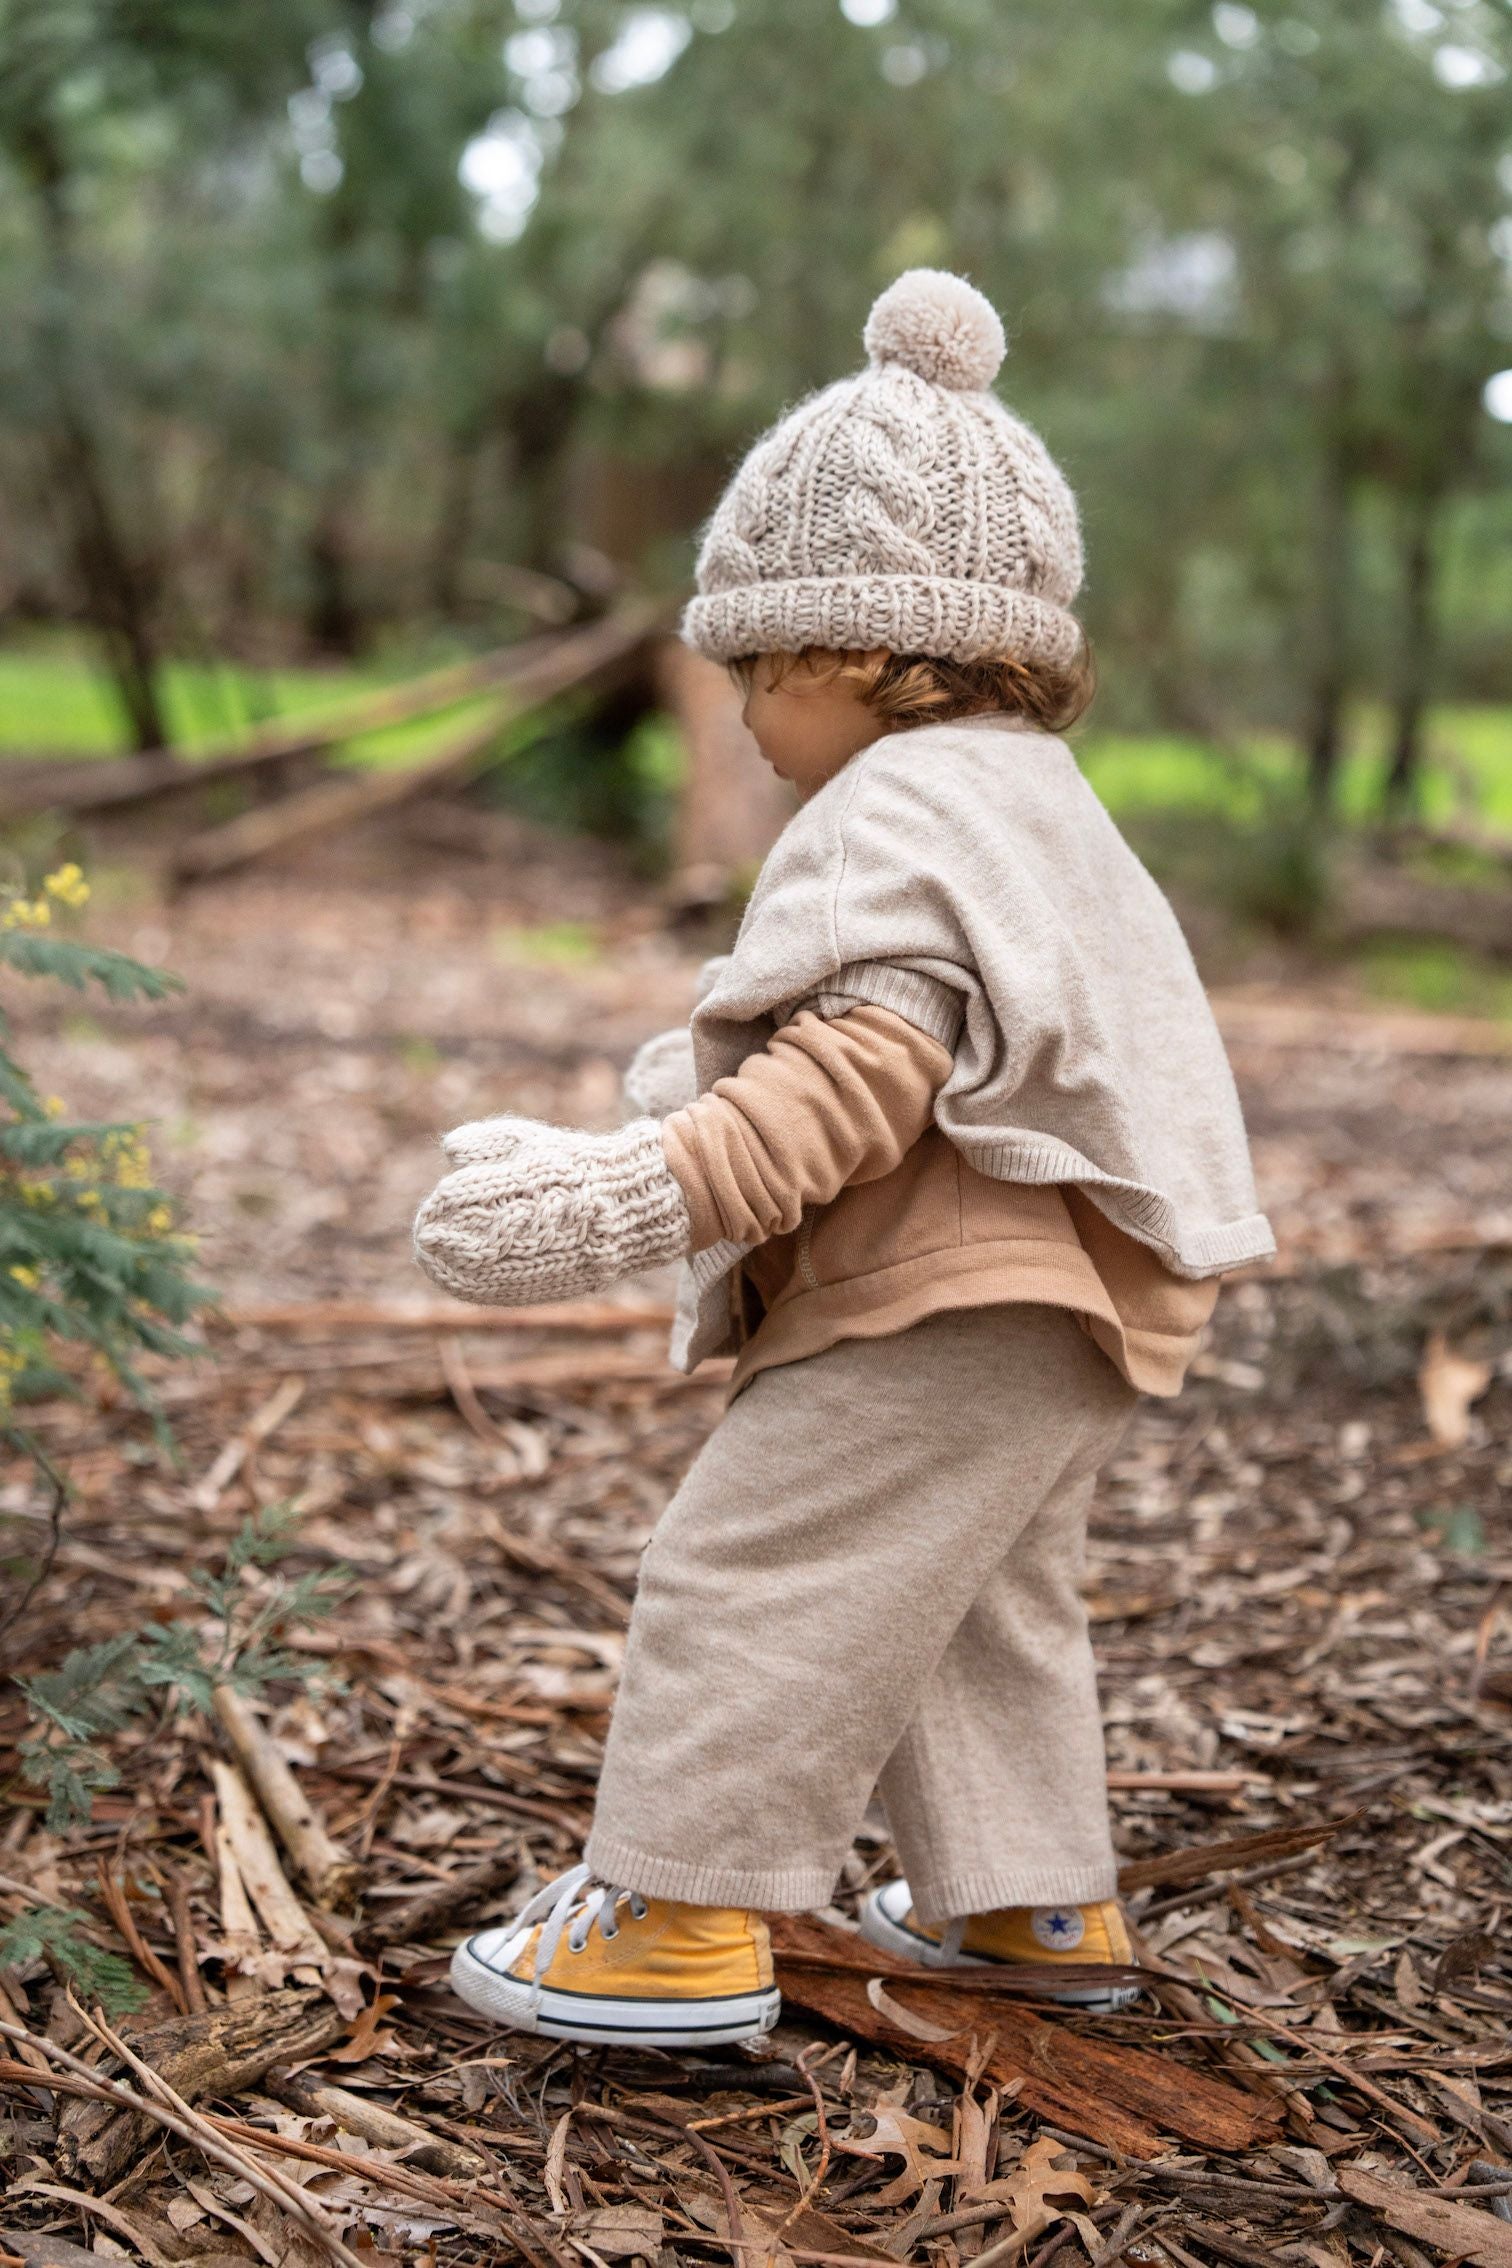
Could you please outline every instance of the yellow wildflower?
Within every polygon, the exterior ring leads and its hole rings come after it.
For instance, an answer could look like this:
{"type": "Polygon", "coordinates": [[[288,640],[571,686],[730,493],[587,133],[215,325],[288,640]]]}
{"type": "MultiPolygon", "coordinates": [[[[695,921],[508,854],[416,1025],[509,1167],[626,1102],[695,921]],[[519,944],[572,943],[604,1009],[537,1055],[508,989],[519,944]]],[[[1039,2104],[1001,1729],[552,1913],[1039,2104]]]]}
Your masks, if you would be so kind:
{"type": "Polygon", "coordinates": [[[43,1107],[48,1117],[59,1118],[65,1115],[67,1106],[63,1098],[55,1095],[45,1098],[43,1107]]]}
{"type": "Polygon", "coordinates": [[[90,888],[76,862],[68,862],[45,878],[44,890],[64,904],[75,909],[82,907],[90,897],[90,888]]]}
{"type": "Polygon", "coordinates": [[[23,1264],[13,1264],[9,1269],[9,1275],[26,1289],[35,1289],[39,1283],[40,1279],[36,1270],[23,1264]]]}
{"type": "Polygon", "coordinates": [[[170,1230],[173,1224],[172,1210],[167,1206],[161,1204],[154,1207],[147,1216],[145,1225],[148,1232],[154,1235],[161,1235],[170,1230]]]}

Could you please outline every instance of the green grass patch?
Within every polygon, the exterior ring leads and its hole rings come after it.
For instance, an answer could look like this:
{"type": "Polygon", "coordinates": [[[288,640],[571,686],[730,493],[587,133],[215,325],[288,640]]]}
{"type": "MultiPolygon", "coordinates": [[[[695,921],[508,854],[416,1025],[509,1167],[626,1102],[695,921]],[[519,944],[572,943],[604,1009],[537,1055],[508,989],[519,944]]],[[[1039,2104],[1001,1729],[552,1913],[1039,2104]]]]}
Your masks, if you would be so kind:
{"type": "Polygon", "coordinates": [[[1352,961],[1367,991],[1381,1003],[1437,1013],[1456,1014],[1512,1023],[1512,971],[1449,944],[1430,941],[1384,939],[1361,947],[1352,961]]]}
{"type": "Polygon", "coordinates": [[[512,967],[542,969],[591,966],[603,957],[603,942],[593,925],[577,921],[566,920],[541,925],[498,927],[490,935],[490,949],[495,958],[512,967]]]}
{"type": "MultiPolygon", "coordinates": [[[[1079,761],[1103,801],[1119,821],[1171,812],[1220,818],[1237,825],[1260,821],[1278,798],[1296,792],[1302,776],[1296,747],[1278,735],[1246,737],[1226,751],[1189,735],[1105,735],[1093,729],[1077,739],[1079,761]]],[[[1471,817],[1494,831],[1512,833],[1512,707],[1446,707],[1433,712],[1427,731],[1428,761],[1422,781],[1421,811],[1430,824],[1471,817]]],[[[1360,822],[1377,816],[1388,756],[1386,712],[1363,706],[1352,720],[1349,749],[1340,775],[1339,808],[1344,819],[1360,822]]]]}
{"type": "MultiPolygon", "coordinates": [[[[416,666],[411,657],[396,656],[354,667],[261,669],[233,662],[169,662],[162,671],[162,697],[174,746],[190,751],[237,739],[273,719],[314,717],[405,676],[416,666]]],[[[0,753],[108,756],[126,752],[129,736],[109,682],[85,646],[65,635],[32,638],[0,648],[0,753]]]]}

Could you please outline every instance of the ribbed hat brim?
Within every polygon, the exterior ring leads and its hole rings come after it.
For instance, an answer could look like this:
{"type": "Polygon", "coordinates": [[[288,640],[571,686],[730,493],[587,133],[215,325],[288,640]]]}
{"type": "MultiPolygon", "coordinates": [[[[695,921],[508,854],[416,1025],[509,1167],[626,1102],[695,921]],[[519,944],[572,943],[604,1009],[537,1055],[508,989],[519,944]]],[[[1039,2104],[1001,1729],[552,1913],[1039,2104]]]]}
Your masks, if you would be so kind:
{"type": "Polygon", "coordinates": [[[1063,668],[1073,665],[1083,641],[1075,616],[1050,601],[998,585],[945,578],[870,575],[856,578],[809,578],[751,584],[694,598],[683,613],[681,629],[684,640],[712,659],[726,661],[772,651],[874,649],[967,661],[1009,658],[1063,668]]]}

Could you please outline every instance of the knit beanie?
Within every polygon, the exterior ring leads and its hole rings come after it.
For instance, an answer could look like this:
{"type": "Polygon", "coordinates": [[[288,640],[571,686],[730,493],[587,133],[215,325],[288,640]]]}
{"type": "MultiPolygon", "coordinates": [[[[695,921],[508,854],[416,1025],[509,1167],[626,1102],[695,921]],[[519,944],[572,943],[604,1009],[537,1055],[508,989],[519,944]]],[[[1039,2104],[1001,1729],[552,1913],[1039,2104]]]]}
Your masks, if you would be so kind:
{"type": "Polygon", "coordinates": [[[706,529],[697,565],[697,591],[681,625],[687,641],[717,661],[806,647],[888,650],[965,661],[1002,658],[1066,667],[1080,651],[1081,631],[1070,609],[1083,575],[1075,498],[1040,438],[988,391],[1007,350],[1003,327],[991,304],[961,276],[917,268],[900,276],[875,302],[863,332],[869,366],[802,402],[750,449],[706,529]]]}

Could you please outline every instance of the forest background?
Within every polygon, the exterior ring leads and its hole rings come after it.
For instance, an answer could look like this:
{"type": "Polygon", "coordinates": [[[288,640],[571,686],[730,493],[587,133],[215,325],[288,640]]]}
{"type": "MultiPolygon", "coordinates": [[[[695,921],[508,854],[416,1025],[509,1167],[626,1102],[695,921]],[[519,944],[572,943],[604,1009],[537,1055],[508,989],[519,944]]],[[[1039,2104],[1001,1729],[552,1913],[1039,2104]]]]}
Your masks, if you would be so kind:
{"type": "Polygon", "coordinates": [[[1124,753],[1154,800],[1233,799],[1242,762],[1362,813],[1391,803],[1512,820],[1512,13],[1502,0],[1139,0],[693,0],[685,7],[588,0],[9,0],[0,13],[0,692],[3,742],[31,753],[205,739],[310,697],[299,664],[385,674],[528,627],[541,576],[683,587],[694,533],[742,440],[796,396],[853,366],[870,297],[909,263],[966,270],[1005,312],[1012,345],[1002,390],[1045,433],[1084,501],[1091,564],[1085,611],[1102,666],[1099,730],[1145,738],[1124,753]]]}

